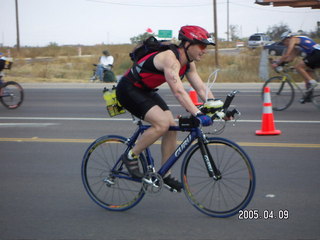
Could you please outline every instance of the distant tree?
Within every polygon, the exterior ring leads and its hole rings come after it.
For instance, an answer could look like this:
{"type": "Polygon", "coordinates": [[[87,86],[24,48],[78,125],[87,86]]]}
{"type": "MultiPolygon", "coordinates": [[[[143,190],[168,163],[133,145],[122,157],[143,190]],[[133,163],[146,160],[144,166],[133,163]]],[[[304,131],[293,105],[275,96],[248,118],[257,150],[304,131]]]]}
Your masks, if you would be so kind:
{"type": "Polygon", "coordinates": [[[155,36],[156,35],[146,32],[144,33],[134,37],[130,38],[130,40],[132,44],[136,44],[146,39],[151,36],[155,36]]]}
{"type": "Polygon", "coordinates": [[[54,42],[50,42],[48,46],[49,47],[58,47],[58,43],[54,42]]]}
{"type": "Polygon", "coordinates": [[[315,31],[311,31],[309,34],[310,37],[313,38],[320,38],[320,27],[316,27],[315,31]]]}
{"type": "Polygon", "coordinates": [[[239,34],[238,36],[239,32],[239,26],[237,25],[231,25],[229,26],[231,41],[235,41],[239,39],[239,34]]]}
{"type": "Polygon", "coordinates": [[[306,33],[302,30],[298,30],[296,33],[299,35],[306,35],[306,33]]]}
{"type": "Polygon", "coordinates": [[[267,33],[273,40],[279,40],[282,33],[286,32],[287,31],[291,31],[288,25],[287,25],[283,23],[278,24],[280,25],[275,25],[271,27],[268,28],[267,33]]]}

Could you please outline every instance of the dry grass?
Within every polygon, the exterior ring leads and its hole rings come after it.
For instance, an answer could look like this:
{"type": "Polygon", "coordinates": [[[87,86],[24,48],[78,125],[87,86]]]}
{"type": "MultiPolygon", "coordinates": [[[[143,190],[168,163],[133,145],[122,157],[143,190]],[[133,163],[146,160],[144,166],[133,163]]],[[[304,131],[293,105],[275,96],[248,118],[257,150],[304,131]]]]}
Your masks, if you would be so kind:
{"type": "MultiPolygon", "coordinates": [[[[129,58],[128,53],[135,47],[132,45],[97,45],[95,46],[81,46],[82,53],[81,57],[77,56],[78,50],[78,46],[67,46],[63,47],[55,46],[51,46],[40,48],[22,48],[18,58],[14,59],[13,69],[7,74],[9,79],[15,79],[20,82],[87,82],[92,74],[93,67],[92,64],[97,62],[100,55],[103,50],[108,49],[115,58],[114,71],[116,75],[121,75],[133,64],[129,58]]],[[[240,54],[232,55],[219,55],[220,72],[217,82],[259,82],[258,73],[260,54],[260,50],[251,50],[243,49],[240,54]]],[[[206,80],[210,73],[216,69],[214,59],[214,54],[207,54],[197,65],[198,71],[203,80],[206,80]]],[[[17,53],[12,48],[12,55],[17,57],[17,53]]],[[[6,49],[0,49],[0,51],[6,52],[6,49]]]]}

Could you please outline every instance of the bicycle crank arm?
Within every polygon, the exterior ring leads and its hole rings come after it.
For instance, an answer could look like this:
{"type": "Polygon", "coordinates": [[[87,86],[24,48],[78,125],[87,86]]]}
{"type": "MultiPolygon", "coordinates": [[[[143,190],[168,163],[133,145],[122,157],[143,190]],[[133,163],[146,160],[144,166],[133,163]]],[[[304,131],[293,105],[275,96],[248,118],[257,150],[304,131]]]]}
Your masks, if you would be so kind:
{"type": "Polygon", "coordinates": [[[175,193],[179,192],[175,189],[166,184],[163,184],[163,186],[167,188],[170,192],[175,192],[175,193]]]}
{"type": "Polygon", "coordinates": [[[156,184],[156,181],[154,181],[151,179],[149,179],[143,178],[142,181],[147,184],[152,186],[153,187],[159,188],[159,185],[156,184]]]}

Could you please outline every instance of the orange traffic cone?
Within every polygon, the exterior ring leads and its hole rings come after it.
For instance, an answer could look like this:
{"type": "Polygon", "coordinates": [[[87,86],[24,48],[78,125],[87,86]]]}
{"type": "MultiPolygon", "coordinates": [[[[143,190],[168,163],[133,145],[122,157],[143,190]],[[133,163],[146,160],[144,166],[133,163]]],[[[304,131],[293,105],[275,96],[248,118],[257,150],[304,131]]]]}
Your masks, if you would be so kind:
{"type": "Polygon", "coordinates": [[[202,102],[198,102],[198,96],[196,91],[192,88],[190,88],[189,93],[189,97],[190,97],[192,101],[196,106],[204,104],[202,102]]]}
{"type": "Polygon", "coordinates": [[[264,98],[263,109],[261,130],[256,130],[256,135],[277,135],[281,134],[281,131],[275,129],[274,118],[272,110],[272,106],[270,93],[270,89],[269,87],[265,87],[264,92],[264,98]]]}

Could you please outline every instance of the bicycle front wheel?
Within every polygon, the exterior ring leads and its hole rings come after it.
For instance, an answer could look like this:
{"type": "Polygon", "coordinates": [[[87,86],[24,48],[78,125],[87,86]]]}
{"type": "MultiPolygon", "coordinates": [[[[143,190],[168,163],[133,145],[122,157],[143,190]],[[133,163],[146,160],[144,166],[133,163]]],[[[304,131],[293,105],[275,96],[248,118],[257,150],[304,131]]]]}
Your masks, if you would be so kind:
{"type": "MultiPolygon", "coordinates": [[[[88,194],[93,201],[100,206],[106,209],[114,211],[123,211],[132,208],[142,199],[145,194],[141,180],[136,180],[131,178],[126,168],[120,159],[121,155],[125,152],[128,147],[126,138],[119,136],[103,136],[91,144],[85,153],[83,158],[81,171],[83,184],[88,194]]],[[[142,171],[146,171],[145,159],[143,155],[140,155],[140,160],[139,165],[142,171]]]]}
{"type": "Polygon", "coordinates": [[[20,84],[17,83],[13,81],[8,81],[10,82],[6,82],[2,88],[0,88],[0,94],[1,98],[0,99],[4,106],[9,109],[15,109],[19,107],[22,103],[24,98],[24,93],[23,89],[20,84]]]}
{"type": "Polygon", "coordinates": [[[295,93],[292,84],[287,80],[283,80],[283,76],[276,76],[267,80],[263,86],[261,94],[263,98],[264,94],[264,90],[265,86],[270,88],[270,92],[273,109],[273,110],[277,111],[281,111],[287,109],[292,103],[293,102],[295,93]]]}
{"type": "Polygon", "coordinates": [[[253,166],[248,156],[241,147],[229,140],[222,138],[209,138],[206,144],[214,162],[217,168],[221,173],[221,178],[217,179],[210,177],[198,144],[193,145],[186,155],[182,165],[182,180],[186,196],[193,206],[204,214],[214,217],[219,217],[223,218],[232,216],[236,214],[247,206],[252,198],[255,188],[255,175],[253,166]]]}

